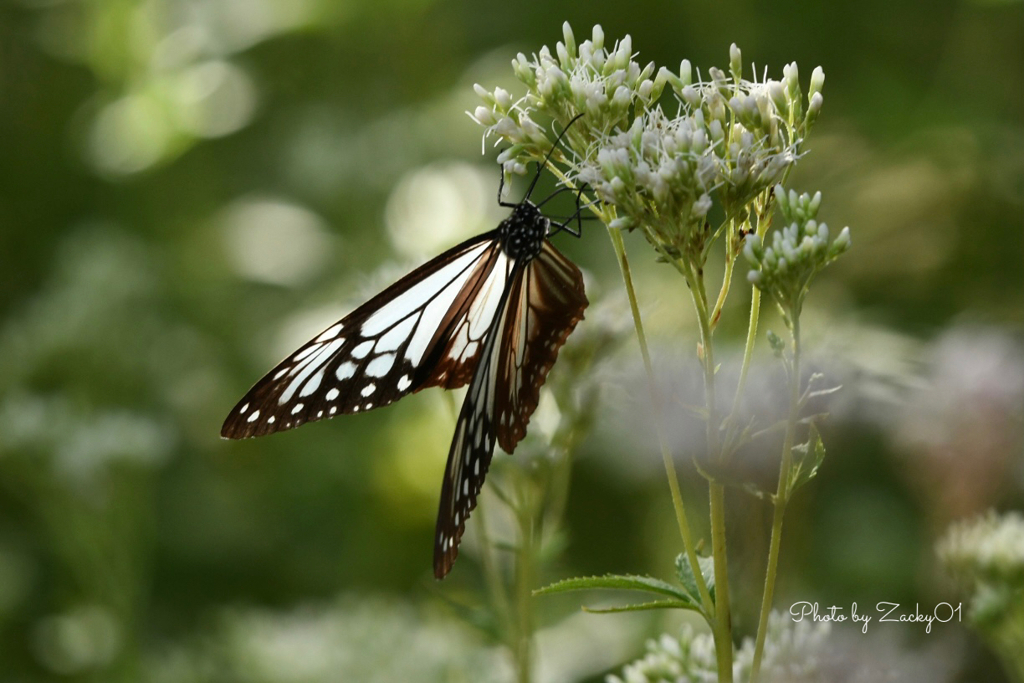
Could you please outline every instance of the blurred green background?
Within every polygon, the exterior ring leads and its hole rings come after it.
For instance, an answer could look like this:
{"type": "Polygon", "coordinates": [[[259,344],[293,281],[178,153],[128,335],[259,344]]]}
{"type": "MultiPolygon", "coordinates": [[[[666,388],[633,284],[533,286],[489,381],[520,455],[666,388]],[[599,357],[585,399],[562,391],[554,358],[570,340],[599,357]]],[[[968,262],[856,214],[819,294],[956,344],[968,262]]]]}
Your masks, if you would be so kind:
{"type": "MultiPolygon", "coordinates": [[[[830,454],[818,479],[798,496],[788,519],[776,605],[814,599],[828,605],[957,601],[934,561],[933,541],[958,517],[1024,503],[1024,3],[1011,1],[821,2],[475,2],[452,0],[3,0],[0,17],[0,681],[169,681],[508,680],[510,662],[487,628],[464,617],[485,598],[472,526],[451,578],[437,585],[430,576],[431,541],[441,475],[454,420],[453,401],[435,389],[388,408],[254,441],[221,442],[219,425],[236,399],[280,358],[411,266],[498,221],[494,151],[480,155],[480,128],[462,112],[477,106],[472,83],[517,89],[507,63],[517,53],[555,44],[567,19],[581,38],[598,22],[612,41],[629,32],[642,64],[726,66],[730,42],[776,79],[788,61],[826,70],[825,107],[790,186],[825,195],[820,218],[853,232],[854,249],[817,283],[803,326],[816,368],[844,390],[831,400],[824,435],[830,454]]],[[[558,243],[586,271],[592,307],[566,351],[606,331],[622,340],[582,377],[556,365],[550,382],[599,392],[598,425],[575,454],[561,553],[542,579],[606,571],[669,574],[678,543],[656,443],[638,435],[651,413],[612,253],[599,225],[590,224],[585,240],[558,243]]],[[[572,600],[539,600],[541,681],[594,680],[641,651],[644,639],[678,623],[681,618],[581,615],[572,600]]],[[[836,646],[886,662],[906,680],[1002,681],[998,665],[963,625],[923,630],[889,623],[864,636],[849,626],[836,646]]],[[[635,236],[628,241],[660,372],[676,400],[699,402],[694,326],[684,285],[635,236]]],[[[762,504],[734,490],[729,521],[738,636],[754,629],[770,517],[762,504]]],[[[672,434],[694,516],[701,518],[703,482],[688,463],[704,437],[701,426],[683,422],[672,434]]],[[[745,294],[735,295],[720,332],[733,366],[745,329],[745,294]]],[[[760,352],[754,374],[768,404],[781,379],[770,354],[760,352]]],[[[772,476],[775,455],[752,456],[751,476],[772,476]]],[[[529,437],[543,451],[543,419],[529,437]]]]}

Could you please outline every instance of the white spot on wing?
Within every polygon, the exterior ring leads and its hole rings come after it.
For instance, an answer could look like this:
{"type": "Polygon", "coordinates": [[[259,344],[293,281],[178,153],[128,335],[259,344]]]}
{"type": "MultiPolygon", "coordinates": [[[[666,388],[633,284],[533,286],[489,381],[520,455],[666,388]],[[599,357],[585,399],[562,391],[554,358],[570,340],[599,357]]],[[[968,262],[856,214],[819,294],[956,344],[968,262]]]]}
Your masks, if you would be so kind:
{"type": "Polygon", "coordinates": [[[375,391],[376,387],[375,383],[370,383],[363,388],[361,392],[361,396],[367,397],[371,395],[375,391]]]}
{"type": "Polygon", "coordinates": [[[316,341],[326,341],[334,337],[341,331],[343,326],[342,323],[338,323],[325,331],[321,335],[317,337],[316,341]]]}
{"type": "Polygon", "coordinates": [[[251,423],[256,421],[260,415],[260,411],[256,410],[247,418],[247,422],[251,423]]]}
{"type": "Polygon", "coordinates": [[[367,355],[374,346],[374,342],[370,340],[362,343],[357,346],[352,350],[351,354],[354,358],[361,359],[367,355]]]}
{"type": "Polygon", "coordinates": [[[303,403],[299,403],[295,405],[291,411],[291,414],[294,415],[298,413],[303,409],[304,405],[303,403]]]}
{"type": "Polygon", "coordinates": [[[393,366],[396,357],[395,354],[384,354],[373,359],[367,366],[365,371],[367,375],[374,377],[383,377],[390,371],[393,366]]]}
{"type": "Polygon", "coordinates": [[[316,343],[312,344],[305,349],[296,354],[292,361],[297,362],[303,360],[314,352],[321,348],[321,344],[316,343]]]}
{"type": "Polygon", "coordinates": [[[397,382],[397,387],[399,391],[404,391],[411,385],[411,381],[407,375],[403,375],[397,382]]]}
{"type": "Polygon", "coordinates": [[[378,352],[396,351],[402,343],[409,337],[419,316],[411,316],[400,323],[385,334],[377,341],[376,348],[378,352]]]}
{"type": "Polygon", "coordinates": [[[336,370],[336,377],[340,380],[344,380],[352,377],[355,373],[356,367],[352,362],[344,362],[336,370]]]}
{"type": "Polygon", "coordinates": [[[248,409],[250,404],[246,403],[240,408],[239,412],[240,414],[244,414],[248,409]]]}
{"type": "Polygon", "coordinates": [[[325,371],[322,369],[309,379],[300,391],[299,396],[303,397],[311,395],[320,385],[325,371]]]}
{"type": "Polygon", "coordinates": [[[340,391],[336,388],[332,388],[327,392],[326,397],[326,401],[334,401],[340,395],[340,391]]]}

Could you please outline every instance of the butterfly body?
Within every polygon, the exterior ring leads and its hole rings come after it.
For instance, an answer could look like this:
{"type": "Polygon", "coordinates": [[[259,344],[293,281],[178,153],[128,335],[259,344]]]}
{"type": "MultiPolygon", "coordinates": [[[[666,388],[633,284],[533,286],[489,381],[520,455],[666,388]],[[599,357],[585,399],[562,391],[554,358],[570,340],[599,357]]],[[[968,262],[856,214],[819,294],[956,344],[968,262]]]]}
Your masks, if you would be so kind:
{"type": "Polygon", "coordinates": [[[538,207],[527,199],[515,206],[510,216],[501,222],[497,230],[503,253],[509,258],[517,261],[528,262],[537,256],[540,252],[551,225],[550,219],[543,215],[538,207]]]}

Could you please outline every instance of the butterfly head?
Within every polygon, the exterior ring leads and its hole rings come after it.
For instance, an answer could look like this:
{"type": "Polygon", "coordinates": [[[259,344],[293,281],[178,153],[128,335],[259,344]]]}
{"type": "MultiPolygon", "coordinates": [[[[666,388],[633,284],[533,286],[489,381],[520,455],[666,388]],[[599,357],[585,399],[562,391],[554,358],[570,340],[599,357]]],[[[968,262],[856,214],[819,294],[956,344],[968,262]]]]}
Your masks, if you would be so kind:
{"type": "Polygon", "coordinates": [[[544,216],[538,207],[529,200],[525,200],[515,206],[510,216],[501,223],[498,229],[502,250],[507,257],[519,261],[530,261],[540,253],[543,243],[551,224],[550,220],[544,216]]]}

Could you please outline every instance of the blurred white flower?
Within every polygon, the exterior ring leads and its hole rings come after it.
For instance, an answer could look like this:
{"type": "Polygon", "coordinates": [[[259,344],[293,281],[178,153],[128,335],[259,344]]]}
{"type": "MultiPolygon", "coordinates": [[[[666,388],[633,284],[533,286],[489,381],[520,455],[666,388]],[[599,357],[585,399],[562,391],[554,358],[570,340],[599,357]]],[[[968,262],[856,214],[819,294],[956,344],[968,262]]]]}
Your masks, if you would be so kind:
{"type": "Polygon", "coordinates": [[[333,238],[321,218],[307,209],[279,199],[256,197],[248,197],[237,201],[223,209],[218,219],[229,261],[238,274],[251,279],[272,284],[295,286],[303,284],[318,276],[332,259],[333,238]]]}

